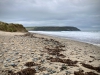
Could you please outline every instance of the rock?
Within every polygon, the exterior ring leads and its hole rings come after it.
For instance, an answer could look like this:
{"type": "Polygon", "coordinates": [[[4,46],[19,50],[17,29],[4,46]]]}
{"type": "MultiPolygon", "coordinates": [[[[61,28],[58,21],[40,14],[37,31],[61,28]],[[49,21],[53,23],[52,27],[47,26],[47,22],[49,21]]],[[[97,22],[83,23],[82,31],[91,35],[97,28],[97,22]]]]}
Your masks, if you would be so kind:
{"type": "Polygon", "coordinates": [[[15,55],[18,55],[20,53],[16,52],[15,51],[15,55]]]}
{"type": "Polygon", "coordinates": [[[8,64],[4,63],[4,67],[8,67],[8,64]]]}
{"type": "Polygon", "coordinates": [[[40,66],[38,66],[38,68],[42,73],[42,71],[46,71],[46,67],[40,66]]]}
{"type": "Polygon", "coordinates": [[[39,62],[43,64],[45,61],[44,59],[43,59],[39,62]]]}
{"type": "Polygon", "coordinates": [[[53,70],[49,73],[52,74],[57,72],[53,70]]]}
{"type": "Polygon", "coordinates": [[[22,56],[27,56],[27,54],[23,54],[22,56]]]}
{"type": "Polygon", "coordinates": [[[5,50],[6,53],[8,50],[5,50]]]}
{"type": "Polygon", "coordinates": [[[3,63],[3,59],[2,60],[1,58],[0,63],[3,63]]]}
{"type": "Polygon", "coordinates": [[[35,69],[37,73],[38,71],[39,73],[39,67],[37,65],[35,69]]]}
{"type": "Polygon", "coordinates": [[[45,74],[42,75],[49,75],[49,73],[45,74]]]}
{"type": "Polygon", "coordinates": [[[0,54],[0,58],[1,57],[4,55],[0,54]]]}
{"type": "Polygon", "coordinates": [[[69,75],[72,74],[68,71],[66,71],[66,75],[69,75]]]}
{"type": "Polygon", "coordinates": [[[33,58],[34,63],[35,62],[38,61],[38,58],[33,58]]]}
{"type": "Polygon", "coordinates": [[[23,65],[23,69],[26,69],[28,67],[24,66],[23,65]]]}
{"type": "Polygon", "coordinates": [[[7,58],[6,61],[10,62],[12,60],[9,58],[7,58]]]}
{"type": "Polygon", "coordinates": [[[67,67],[64,63],[60,69],[62,72],[62,70],[66,70],[67,68],[67,67]]]}
{"type": "Polygon", "coordinates": [[[49,68],[46,70],[51,74],[55,73],[57,72],[49,68]]]}
{"type": "Polygon", "coordinates": [[[83,72],[85,71],[81,69],[83,68],[79,68],[80,73],[81,72],[83,72]]]}
{"type": "Polygon", "coordinates": [[[14,67],[18,65],[12,62],[11,64],[10,62],[10,66],[14,67]]]}
{"type": "Polygon", "coordinates": [[[15,58],[10,59],[13,61],[14,61],[17,59],[15,58]]]}

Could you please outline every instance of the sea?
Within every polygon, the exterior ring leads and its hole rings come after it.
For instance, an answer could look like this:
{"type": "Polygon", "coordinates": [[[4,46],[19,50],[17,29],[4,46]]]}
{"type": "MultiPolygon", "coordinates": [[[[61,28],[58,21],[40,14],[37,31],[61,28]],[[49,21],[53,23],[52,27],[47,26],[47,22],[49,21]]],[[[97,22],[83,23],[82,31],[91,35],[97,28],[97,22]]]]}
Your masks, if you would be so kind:
{"type": "Polygon", "coordinates": [[[82,42],[88,43],[99,46],[100,48],[100,31],[30,31],[28,32],[34,33],[45,34],[46,35],[58,37],[68,39],[74,40],[82,42]]]}

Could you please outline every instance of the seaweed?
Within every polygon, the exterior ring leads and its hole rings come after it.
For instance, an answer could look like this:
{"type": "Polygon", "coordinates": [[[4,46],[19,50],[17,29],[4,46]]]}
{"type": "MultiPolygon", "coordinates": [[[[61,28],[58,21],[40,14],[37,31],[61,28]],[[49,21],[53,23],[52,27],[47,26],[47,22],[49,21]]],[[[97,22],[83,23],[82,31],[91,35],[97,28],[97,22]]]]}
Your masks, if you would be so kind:
{"type": "Polygon", "coordinates": [[[36,64],[33,62],[29,62],[25,63],[25,66],[30,67],[39,65],[40,64],[36,64]]]}
{"type": "Polygon", "coordinates": [[[28,68],[24,69],[16,73],[15,73],[12,71],[8,71],[8,75],[35,75],[36,71],[34,68],[28,68]]]}
{"type": "Polygon", "coordinates": [[[62,58],[67,57],[64,55],[59,53],[62,51],[66,51],[62,49],[60,49],[60,48],[56,46],[56,47],[51,49],[46,47],[44,48],[46,49],[48,54],[53,55],[55,55],[59,57],[63,57],[62,58]]]}
{"type": "Polygon", "coordinates": [[[83,63],[81,63],[83,67],[84,66],[86,68],[94,70],[98,72],[100,72],[100,66],[98,67],[94,67],[91,65],[83,63]]]}
{"type": "Polygon", "coordinates": [[[50,60],[52,62],[59,62],[64,63],[69,65],[67,66],[76,66],[76,65],[78,61],[73,61],[69,59],[63,59],[50,57],[51,58],[47,58],[47,60],[50,60]]]}
{"type": "Polygon", "coordinates": [[[93,72],[87,72],[83,73],[82,71],[74,71],[74,75],[100,75],[98,74],[97,74],[93,72]]]}
{"type": "Polygon", "coordinates": [[[99,75],[93,72],[86,72],[85,75],[99,75]]]}

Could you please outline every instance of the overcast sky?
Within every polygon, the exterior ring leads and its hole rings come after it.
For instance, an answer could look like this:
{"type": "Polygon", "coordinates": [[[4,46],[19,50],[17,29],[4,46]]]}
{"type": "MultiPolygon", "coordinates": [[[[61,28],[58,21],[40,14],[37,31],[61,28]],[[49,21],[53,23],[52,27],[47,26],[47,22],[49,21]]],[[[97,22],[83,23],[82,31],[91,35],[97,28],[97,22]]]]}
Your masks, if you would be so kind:
{"type": "Polygon", "coordinates": [[[11,22],[14,23],[18,23],[22,24],[27,27],[28,26],[74,26],[80,28],[82,30],[96,30],[100,29],[100,0],[0,0],[0,21],[8,22],[11,23],[11,22]]]}

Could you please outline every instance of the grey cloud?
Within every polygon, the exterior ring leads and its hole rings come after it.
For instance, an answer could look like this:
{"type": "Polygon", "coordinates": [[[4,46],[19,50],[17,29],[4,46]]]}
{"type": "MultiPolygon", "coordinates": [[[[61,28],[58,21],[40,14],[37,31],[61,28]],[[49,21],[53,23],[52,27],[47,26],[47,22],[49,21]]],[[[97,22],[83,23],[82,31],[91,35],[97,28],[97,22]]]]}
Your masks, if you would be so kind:
{"type": "Polygon", "coordinates": [[[100,4],[100,0],[83,0],[85,1],[81,0],[0,0],[0,20],[3,21],[10,22],[21,23],[25,25],[23,26],[35,26],[50,25],[54,26],[55,25],[60,25],[58,26],[62,25],[64,26],[68,25],[68,26],[70,25],[82,28],[83,27],[90,27],[96,25],[100,25],[100,21],[99,23],[100,17],[100,10],[99,6],[100,8],[99,2],[100,4]]]}

